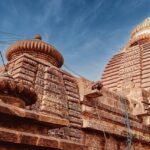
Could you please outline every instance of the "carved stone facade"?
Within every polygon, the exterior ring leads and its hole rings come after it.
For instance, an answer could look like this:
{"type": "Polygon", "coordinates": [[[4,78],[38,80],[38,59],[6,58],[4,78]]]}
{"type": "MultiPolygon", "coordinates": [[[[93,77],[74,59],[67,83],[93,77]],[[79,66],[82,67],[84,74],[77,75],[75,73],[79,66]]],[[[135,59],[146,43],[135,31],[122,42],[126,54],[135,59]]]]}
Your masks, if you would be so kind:
{"type": "Polygon", "coordinates": [[[127,45],[120,53],[115,55],[109,62],[102,77],[102,81],[93,82],[83,78],[78,78],[67,72],[61,69],[64,61],[63,57],[59,51],[54,47],[44,42],[39,34],[32,40],[24,40],[18,41],[9,47],[6,53],[7,60],[6,69],[3,65],[0,69],[1,74],[0,79],[0,149],[5,150],[49,150],[53,149],[64,150],[126,150],[130,144],[130,149],[135,150],[150,150],[150,119],[149,104],[150,95],[149,90],[150,84],[149,57],[150,43],[149,32],[145,32],[145,28],[150,27],[150,21],[148,18],[146,25],[142,25],[132,33],[131,39],[127,45]],[[131,144],[126,139],[132,134],[131,144]]]}

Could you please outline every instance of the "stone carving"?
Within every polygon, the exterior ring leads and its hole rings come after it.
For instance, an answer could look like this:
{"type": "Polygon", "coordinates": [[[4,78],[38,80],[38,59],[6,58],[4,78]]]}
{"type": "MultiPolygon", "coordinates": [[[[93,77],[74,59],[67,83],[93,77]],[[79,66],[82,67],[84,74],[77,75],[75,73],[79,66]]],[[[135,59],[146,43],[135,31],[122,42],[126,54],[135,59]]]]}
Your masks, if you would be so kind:
{"type": "Polygon", "coordinates": [[[37,99],[37,95],[32,87],[25,85],[24,85],[20,82],[16,82],[13,78],[6,74],[6,75],[0,77],[0,97],[2,100],[3,101],[7,103],[11,103],[18,106],[25,107],[25,105],[31,105],[35,103],[37,99]],[[8,96],[9,94],[9,100],[8,98],[7,94],[8,96]]]}
{"type": "Polygon", "coordinates": [[[101,90],[101,89],[103,86],[101,82],[99,81],[95,83],[92,85],[92,90],[97,89],[97,90],[101,90]]]}

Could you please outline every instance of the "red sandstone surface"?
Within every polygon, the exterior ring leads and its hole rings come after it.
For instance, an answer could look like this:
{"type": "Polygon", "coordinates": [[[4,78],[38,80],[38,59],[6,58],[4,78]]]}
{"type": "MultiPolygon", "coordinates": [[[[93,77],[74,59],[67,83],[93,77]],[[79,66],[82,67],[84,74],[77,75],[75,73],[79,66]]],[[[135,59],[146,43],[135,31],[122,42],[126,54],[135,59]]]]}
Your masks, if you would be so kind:
{"type": "Polygon", "coordinates": [[[149,91],[150,85],[150,68],[149,64],[150,54],[150,47],[149,32],[145,32],[150,26],[150,19],[147,19],[132,32],[131,38],[125,48],[117,54],[110,60],[105,69],[102,77],[102,81],[95,82],[95,83],[84,78],[78,78],[67,72],[61,69],[64,59],[60,52],[51,45],[42,41],[42,37],[38,35],[33,40],[22,40],[15,43],[8,48],[6,55],[8,61],[6,65],[8,72],[5,71],[4,66],[0,67],[0,119],[0,150],[50,150],[54,149],[63,150],[124,150],[128,148],[135,150],[150,150],[150,118],[149,105],[150,95],[149,91]],[[129,127],[125,121],[125,113],[128,114],[129,127]],[[127,143],[127,137],[132,135],[131,144],[127,143]]]}

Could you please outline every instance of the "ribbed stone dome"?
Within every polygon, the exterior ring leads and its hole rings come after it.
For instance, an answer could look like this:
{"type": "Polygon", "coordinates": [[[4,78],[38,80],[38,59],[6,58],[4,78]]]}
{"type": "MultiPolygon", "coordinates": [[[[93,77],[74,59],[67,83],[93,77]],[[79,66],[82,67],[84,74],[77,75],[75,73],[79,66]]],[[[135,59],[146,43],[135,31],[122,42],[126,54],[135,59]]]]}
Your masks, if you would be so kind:
{"type": "Polygon", "coordinates": [[[131,34],[131,38],[129,42],[129,46],[135,43],[136,42],[147,39],[150,39],[150,17],[146,19],[142,22],[142,23],[136,26],[133,30],[131,34]]]}
{"type": "Polygon", "coordinates": [[[61,67],[63,65],[64,61],[64,59],[62,55],[56,48],[51,45],[46,43],[43,40],[42,42],[42,37],[40,35],[36,35],[34,39],[30,40],[23,40],[15,41],[17,42],[13,44],[7,49],[6,56],[7,60],[9,61],[24,53],[26,53],[35,56],[37,58],[42,59],[48,62],[49,62],[53,65],[57,67],[61,67]]]}

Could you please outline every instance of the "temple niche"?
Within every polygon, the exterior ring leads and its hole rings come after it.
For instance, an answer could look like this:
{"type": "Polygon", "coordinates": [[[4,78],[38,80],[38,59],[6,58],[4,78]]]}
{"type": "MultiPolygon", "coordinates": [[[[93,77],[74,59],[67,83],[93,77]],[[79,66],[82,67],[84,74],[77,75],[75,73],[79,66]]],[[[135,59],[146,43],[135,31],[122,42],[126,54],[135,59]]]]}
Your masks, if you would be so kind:
{"type": "Polygon", "coordinates": [[[76,77],[70,73],[62,69],[64,61],[63,55],[53,46],[43,41],[41,35],[36,35],[34,39],[22,40],[17,41],[8,47],[6,53],[7,63],[0,67],[0,149],[5,150],[92,150],[150,150],[150,144],[150,70],[150,19],[148,18],[134,29],[128,42],[120,52],[112,57],[105,69],[101,80],[97,81],[91,81],[83,77],[76,77]]]}

